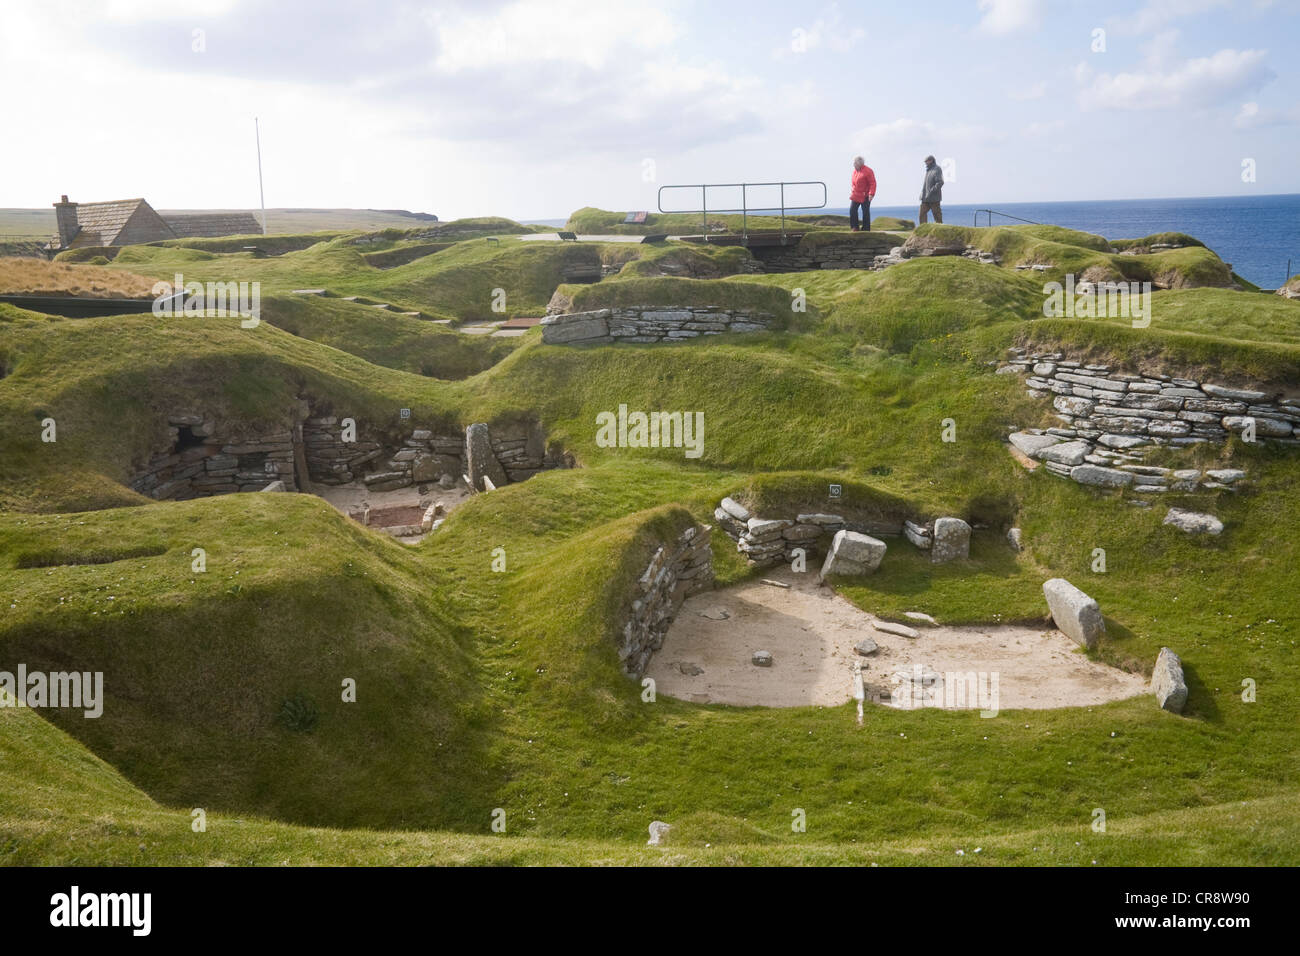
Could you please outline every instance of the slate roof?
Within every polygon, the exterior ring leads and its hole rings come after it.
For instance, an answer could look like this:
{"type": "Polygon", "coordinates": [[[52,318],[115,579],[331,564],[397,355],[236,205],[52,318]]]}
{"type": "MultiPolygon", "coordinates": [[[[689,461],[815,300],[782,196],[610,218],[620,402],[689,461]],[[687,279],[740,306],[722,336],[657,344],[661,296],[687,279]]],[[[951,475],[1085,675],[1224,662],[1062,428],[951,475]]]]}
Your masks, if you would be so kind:
{"type": "MultiPolygon", "coordinates": [[[[77,219],[80,230],[72,244],[79,246],[89,245],[104,246],[115,245],[117,237],[133,214],[143,205],[147,205],[142,198],[124,200],[78,204],[76,211],[77,219]]],[[[172,237],[160,234],[159,239],[172,237]]]]}
{"type": "Polygon", "coordinates": [[[261,224],[255,216],[249,213],[214,213],[210,214],[170,214],[161,216],[178,238],[218,237],[231,235],[262,234],[261,224]]]}

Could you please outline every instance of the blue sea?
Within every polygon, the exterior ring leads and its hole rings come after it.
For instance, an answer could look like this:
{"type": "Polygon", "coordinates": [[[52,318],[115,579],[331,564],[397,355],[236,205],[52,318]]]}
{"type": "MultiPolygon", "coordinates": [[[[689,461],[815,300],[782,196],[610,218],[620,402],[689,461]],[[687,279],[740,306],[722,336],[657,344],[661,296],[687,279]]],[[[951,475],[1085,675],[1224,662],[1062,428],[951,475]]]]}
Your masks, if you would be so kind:
{"type": "MultiPolygon", "coordinates": [[[[1275,289],[1300,270],[1300,193],[1267,196],[1025,203],[942,204],[946,223],[975,225],[976,209],[993,208],[999,214],[992,217],[993,224],[1015,225],[1016,220],[1007,216],[1084,231],[1113,239],[1138,238],[1165,231],[1183,232],[1202,241],[1243,277],[1263,288],[1275,289]]],[[[916,221],[918,206],[872,206],[872,216],[893,216],[916,221]]],[[[566,220],[553,219],[533,221],[562,228],[566,220]]],[[[847,215],[848,208],[825,208],[827,214],[847,215]]],[[[986,226],[990,217],[980,211],[978,223],[986,226]]]]}
{"type": "MultiPolygon", "coordinates": [[[[1231,266],[1237,274],[1264,288],[1275,289],[1300,270],[1300,194],[1268,196],[1028,203],[943,204],[945,223],[974,225],[976,210],[986,208],[1036,222],[1062,226],[1104,236],[1109,239],[1138,238],[1164,231],[1182,232],[1201,240],[1231,266]]],[[[872,206],[872,216],[895,216],[916,221],[918,206],[872,206]]],[[[993,224],[1015,225],[1016,220],[994,214],[993,224]]],[[[979,212],[978,223],[986,226],[990,217],[979,212]]],[[[828,213],[847,215],[847,209],[826,209],[828,213]]]]}

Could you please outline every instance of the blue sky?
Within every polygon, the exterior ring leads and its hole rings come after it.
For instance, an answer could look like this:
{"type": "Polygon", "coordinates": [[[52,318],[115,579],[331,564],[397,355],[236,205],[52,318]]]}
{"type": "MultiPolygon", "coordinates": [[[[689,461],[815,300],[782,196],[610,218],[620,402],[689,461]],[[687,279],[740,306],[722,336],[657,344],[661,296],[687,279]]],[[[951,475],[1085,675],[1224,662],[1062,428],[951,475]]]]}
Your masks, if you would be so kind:
{"type": "Polygon", "coordinates": [[[674,183],[825,179],[831,206],[845,205],[850,159],[861,152],[878,175],[878,205],[912,204],[918,195],[923,155],[934,153],[949,169],[946,200],[971,203],[1255,194],[1300,192],[1300,0],[942,0],[909,4],[535,0],[462,3],[211,0],[9,0],[0,41],[0,83],[13,92],[3,114],[7,148],[0,151],[0,206],[46,206],[65,192],[82,201],[144,196],[159,208],[251,207],[258,203],[252,116],[261,116],[267,205],[402,208],[459,216],[563,217],[577,207],[655,208],[657,186],[674,183]],[[1247,160],[1255,181],[1242,181],[1247,160]]]}

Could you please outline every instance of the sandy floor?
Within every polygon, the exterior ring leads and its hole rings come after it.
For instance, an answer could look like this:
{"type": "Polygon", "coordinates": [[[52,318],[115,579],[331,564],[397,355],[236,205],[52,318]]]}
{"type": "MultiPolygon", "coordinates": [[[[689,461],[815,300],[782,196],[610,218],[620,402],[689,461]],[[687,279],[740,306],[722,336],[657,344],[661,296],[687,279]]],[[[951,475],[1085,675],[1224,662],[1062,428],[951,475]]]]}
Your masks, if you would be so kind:
{"type": "MultiPolygon", "coordinates": [[[[346,515],[362,511],[368,506],[374,512],[382,509],[419,508],[421,512],[431,504],[441,501],[447,514],[471,495],[461,481],[453,489],[443,489],[433,482],[429,486],[429,490],[421,495],[416,484],[391,491],[379,492],[368,490],[362,481],[338,486],[315,484],[313,488],[317,494],[346,515]]],[[[426,535],[416,535],[396,539],[409,544],[418,543],[426,535]]],[[[418,515],[411,523],[419,524],[418,515]]]]}
{"type": "Polygon", "coordinates": [[[694,702],[774,706],[837,705],[853,698],[853,663],[861,661],[867,698],[896,706],[949,706],[957,704],[957,686],[974,678],[990,695],[996,685],[996,707],[983,700],[979,709],[1049,708],[1092,705],[1142,694],[1147,690],[1143,678],[1088,660],[1071,640],[1056,630],[1011,626],[945,627],[905,621],[921,634],[915,639],[877,631],[871,626],[874,618],[826,588],[817,588],[814,575],[776,568],[766,576],[790,585],[789,590],[754,581],[688,598],[647,670],[662,694],[694,702]],[[875,641],[880,650],[864,658],[853,647],[865,637],[875,641]],[[759,667],[750,662],[753,651],[766,650],[773,655],[772,667],[759,667]],[[895,678],[896,672],[917,675],[936,671],[937,684],[895,678]],[[945,677],[950,689],[945,701],[945,677]]]}

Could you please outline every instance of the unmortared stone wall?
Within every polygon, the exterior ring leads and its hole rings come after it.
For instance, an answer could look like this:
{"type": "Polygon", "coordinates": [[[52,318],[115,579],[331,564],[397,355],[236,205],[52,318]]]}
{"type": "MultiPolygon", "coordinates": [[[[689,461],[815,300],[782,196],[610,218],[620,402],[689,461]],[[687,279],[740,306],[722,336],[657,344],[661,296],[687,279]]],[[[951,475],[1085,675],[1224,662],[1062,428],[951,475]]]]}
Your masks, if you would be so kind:
{"type": "Polygon", "coordinates": [[[215,425],[201,414],[177,413],[170,416],[165,448],[158,450],[129,483],[133,489],[156,499],[180,500],[236,492],[260,491],[273,481],[283,481],[286,488],[308,490],[311,482],[332,485],[363,481],[369,490],[388,491],[411,485],[439,482],[449,488],[468,474],[479,492],[485,489],[483,474],[493,474],[495,483],[523,481],[544,469],[575,467],[574,458],[557,447],[547,448],[539,423],[497,426],[493,433],[481,424],[491,458],[469,467],[466,434],[438,434],[411,424],[407,433],[394,439],[358,423],[355,441],[344,442],[342,424],[337,416],[305,417],[289,430],[234,439],[217,436],[215,425]]]}
{"type": "Polygon", "coordinates": [[[1300,446],[1300,399],[1281,396],[1277,389],[1234,387],[1162,375],[1119,372],[1104,364],[1084,364],[1058,353],[1033,353],[1013,347],[1009,361],[998,369],[998,373],[1024,374],[1030,395],[1050,400],[1062,426],[1014,433],[1009,440],[1025,455],[1043,462],[1049,473],[1098,487],[1131,488],[1137,491],[1194,490],[1203,480],[1205,487],[1228,487],[1244,475],[1230,470],[1210,471],[1204,476],[1196,469],[1177,470],[1140,464],[1145,449],[1157,446],[1183,447],[1204,443],[1221,443],[1253,424],[1255,440],[1300,446]]]}
{"type": "Polygon", "coordinates": [[[657,306],[653,307],[622,307],[547,316],[542,322],[543,342],[550,344],[607,344],[615,342],[652,343],[677,341],[730,332],[757,332],[781,327],[774,316],[765,312],[750,312],[712,307],[657,306]]]}
{"type": "Polygon", "coordinates": [[[898,247],[898,236],[886,233],[850,233],[829,241],[801,242],[783,246],[761,246],[750,249],[754,258],[761,262],[766,272],[791,272],[824,269],[873,269],[876,257],[888,254],[892,248],[898,247]]]}
{"type": "Polygon", "coordinates": [[[130,480],[129,487],[158,500],[180,500],[236,492],[260,491],[273,481],[284,481],[287,488],[295,485],[295,434],[293,430],[279,431],[232,440],[213,435],[214,425],[199,414],[177,413],[170,416],[165,446],[152,455],[145,467],[130,480]]]}
{"type": "Polygon", "coordinates": [[[628,618],[620,633],[618,653],[624,673],[636,679],[640,678],[654,653],[662,646],[665,635],[685,599],[692,594],[711,588],[714,582],[710,525],[688,527],[676,540],[658,548],[639,580],[628,618]]]}
{"type": "MultiPolygon", "coordinates": [[[[969,526],[963,521],[958,523],[967,530],[965,540],[949,547],[944,536],[945,546],[933,551],[935,521],[915,522],[901,518],[887,518],[870,521],[854,521],[837,514],[819,513],[800,513],[792,517],[759,517],[728,496],[715,510],[714,515],[719,527],[732,539],[751,566],[768,567],[794,560],[796,549],[802,549],[807,559],[825,552],[837,531],[846,530],[871,536],[895,537],[904,536],[920,549],[931,551],[932,559],[939,563],[968,556],[969,526]]],[[[951,522],[957,520],[939,518],[951,522]]]]}

